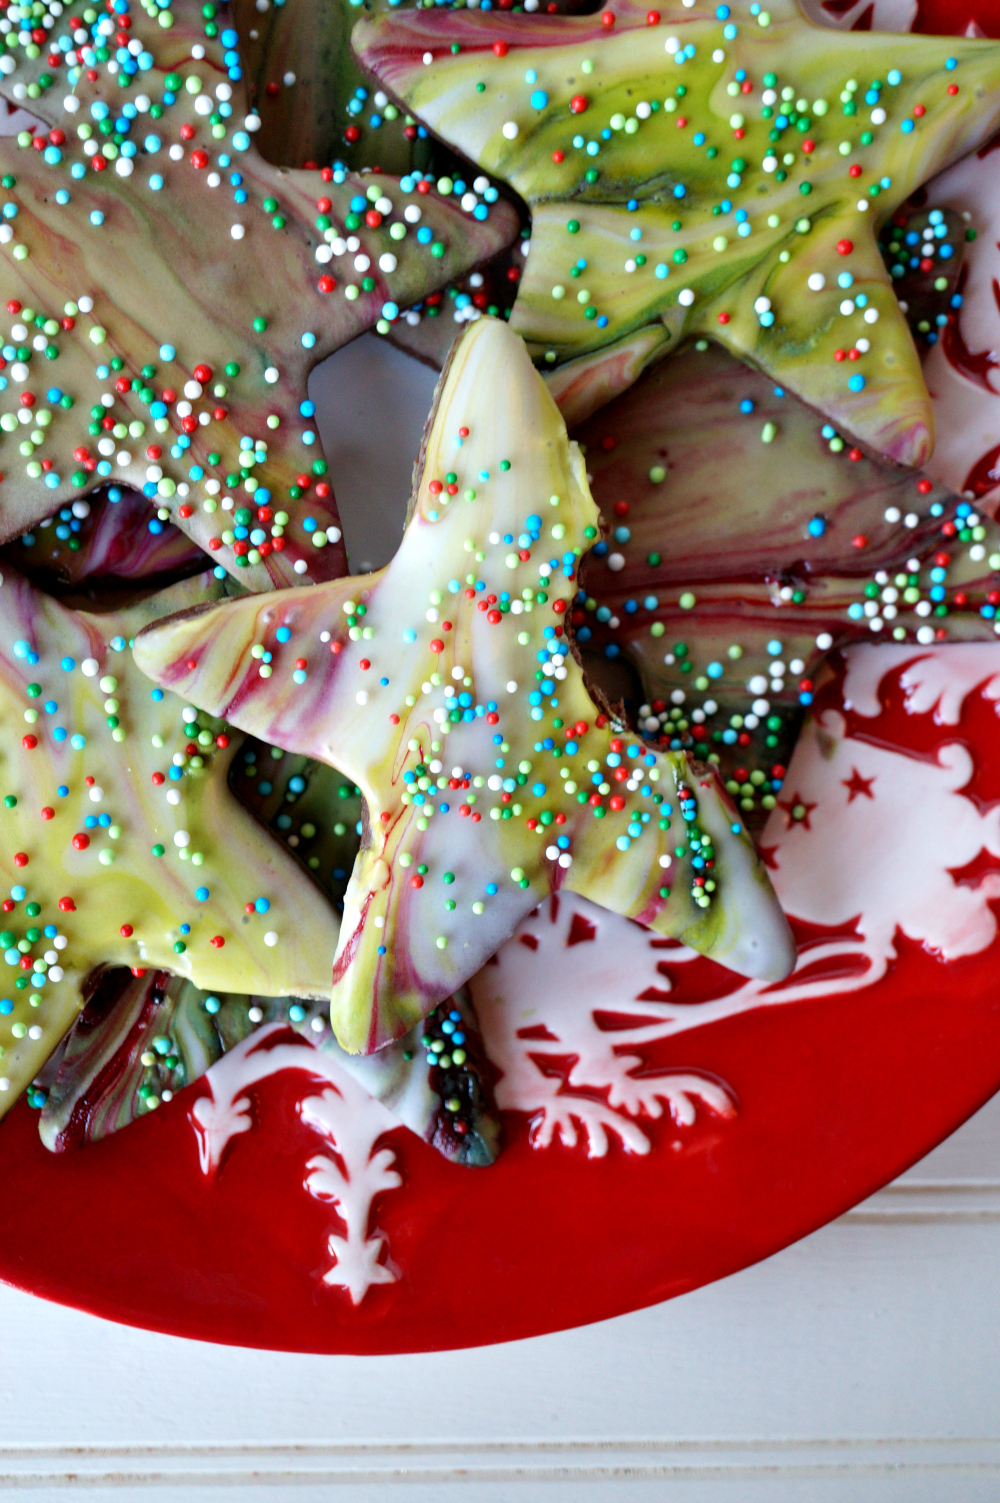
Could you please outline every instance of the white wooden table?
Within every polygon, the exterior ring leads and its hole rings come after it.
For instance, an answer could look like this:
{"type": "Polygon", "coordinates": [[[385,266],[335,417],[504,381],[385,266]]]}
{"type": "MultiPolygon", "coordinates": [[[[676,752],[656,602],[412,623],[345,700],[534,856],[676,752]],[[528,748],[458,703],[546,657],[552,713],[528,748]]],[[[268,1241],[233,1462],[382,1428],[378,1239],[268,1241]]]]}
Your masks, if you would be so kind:
{"type": "MultiPolygon", "coordinates": [[[[119,1327],[0,1287],[0,1484],[39,1503],[56,1503],[74,1485],[98,1503],[151,1491],[159,1503],[215,1503],[221,1494],[277,1503],[308,1503],[333,1497],[348,1503],[436,1503],[460,1495],[479,1503],[593,1503],[666,1498],[682,1503],[826,1502],[995,1503],[1000,1496],[1000,1101],[899,1182],[836,1224],[753,1269],[683,1299],[594,1327],[487,1350],[393,1358],[300,1357],[202,1345],[119,1327]]],[[[434,375],[368,335],[318,371],[312,384],[354,568],[381,564],[394,551],[434,375]]]]}
{"type": "Polygon", "coordinates": [[[1000,1100],[895,1185],[837,1223],[757,1267],[677,1301],[593,1327],[500,1347],[425,1356],[362,1358],[293,1356],[202,1345],[120,1327],[0,1287],[0,1487],[18,1488],[37,1503],[57,1503],[74,1484],[99,1503],[149,1491],[158,1503],[215,1503],[222,1495],[290,1503],[336,1498],[347,1503],[438,1503],[455,1495],[485,1503],[579,1503],[668,1498],[683,1503],[905,1500],[909,1503],[996,1503],[1000,1490],[1000,1291],[1000,1100]]]}

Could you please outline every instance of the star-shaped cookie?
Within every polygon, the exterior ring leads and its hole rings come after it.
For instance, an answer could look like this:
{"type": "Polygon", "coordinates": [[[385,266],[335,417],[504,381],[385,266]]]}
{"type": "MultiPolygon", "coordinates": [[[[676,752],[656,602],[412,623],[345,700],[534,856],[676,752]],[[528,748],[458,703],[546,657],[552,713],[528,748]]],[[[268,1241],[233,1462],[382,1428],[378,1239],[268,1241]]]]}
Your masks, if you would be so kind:
{"type": "Polygon", "coordinates": [[[580,571],[586,598],[573,609],[577,640],[606,670],[625,680],[628,664],[640,671],[633,706],[640,728],[656,743],[719,759],[748,819],[758,790],[770,798],[773,766],[784,767],[828,652],[861,640],[910,642],[918,652],[937,640],[995,640],[996,590],[985,559],[993,561],[998,532],[961,499],[919,473],[863,456],[797,399],[717,347],[689,348],[649,370],[626,392],[571,432],[584,448],[594,496],[608,528],[580,571]]]}
{"type": "Polygon", "coordinates": [[[342,573],[345,563],[336,509],[307,391],[308,372],[326,355],[375,323],[387,329],[396,312],[508,242],[517,216],[498,203],[484,220],[441,198],[422,180],[282,170],[265,163],[252,142],[260,118],[247,111],[235,35],[191,0],[147,11],[123,4],[89,23],[62,15],[45,34],[46,56],[25,31],[27,59],[0,77],[0,93],[22,101],[50,127],[48,134],[0,142],[0,309],[4,393],[0,400],[0,537],[14,536],[106,479],[131,483],[245,584],[256,589],[342,573]]]}
{"type": "Polygon", "coordinates": [[[532,246],[512,320],[544,368],[566,366],[560,385],[593,385],[592,405],[691,334],[707,331],[870,447],[911,466],[924,462],[934,442],[931,406],[915,349],[876,243],[877,228],[919,184],[984,141],[1000,122],[1000,43],[976,40],[831,31],[811,24],[792,0],[745,8],[673,1],[654,11],[634,0],[620,0],[600,14],[586,17],[507,17],[476,11],[399,13],[360,22],[353,37],[360,56],[393,95],[450,145],[516,188],[533,209],[532,246]]]}
{"type": "Polygon", "coordinates": [[[324,997],[339,924],[336,912],[295,859],[255,821],[228,789],[227,768],[244,739],[146,680],[136,668],[128,645],[138,630],[157,616],[224,593],[211,573],[190,579],[123,611],[100,615],[68,610],[7,569],[0,592],[0,699],[4,731],[0,805],[0,870],[4,889],[0,933],[0,1114],[34,1076],[75,1019],[94,971],[104,966],[167,969],[206,989],[324,997]]]}
{"type": "Polygon", "coordinates": [[[483,318],[455,346],[425,437],[403,543],[391,564],[374,574],[190,612],[139,635],[134,657],[152,679],[275,745],[316,756],[341,768],[361,789],[368,807],[361,849],[348,888],[334,976],[332,1020],[340,1044],[352,1052],[373,1050],[404,1032],[475,971],[547,892],[567,887],[750,975],[785,975],[794,957],[789,931],[749,838],[708,769],[644,748],[590,697],[565,628],[581,556],[598,534],[583,462],[520,339],[499,320],[483,318]]]}

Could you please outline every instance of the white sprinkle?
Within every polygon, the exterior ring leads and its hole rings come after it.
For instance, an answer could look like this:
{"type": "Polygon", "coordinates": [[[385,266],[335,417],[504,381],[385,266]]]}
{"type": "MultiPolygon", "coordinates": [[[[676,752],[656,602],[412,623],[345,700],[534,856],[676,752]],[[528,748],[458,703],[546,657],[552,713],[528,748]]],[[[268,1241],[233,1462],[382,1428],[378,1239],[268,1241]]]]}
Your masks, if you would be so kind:
{"type": "Polygon", "coordinates": [[[517,692],[518,688],[517,682],[511,679],[506,685],[506,689],[509,694],[513,694],[517,692]]]}
{"type": "Polygon", "coordinates": [[[359,690],[356,695],[356,702],[360,705],[366,705],[369,700],[368,692],[364,690],[359,690]]]}
{"type": "Polygon", "coordinates": [[[236,223],[231,226],[230,234],[232,238],[238,241],[243,239],[245,235],[245,228],[242,224],[236,223]]]}
{"type": "Polygon", "coordinates": [[[296,560],[293,566],[293,571],[297,574],[305,574],[308,566],[306,559],[301,559],[296,560]]]}
{"type": "Polygon", "coordinates": [[[754,306],[754,310],[757,314],[761,314],[767,312],[771,309],[771,300],[765,296],[760,296],[755,301],[754,306]]]}
{"type": "Polygon", "coordinates": [[[280,373],[278,369],[272,366],[265,369],[264,374],[264,380],[270,384],[276,384],[280,378],[280,373]]]}
{"type": "Polygon", "coordinates": [[[90,800],[96,803],[100,803],[104,797],[104,790],[95,784],[89,790],[89,796],[90,800]]]}
{"type": "Polygon", "coordinates": [[[864,321],[869,324],[873,324],[877,322],[879,318],[879,313],[877,309],[870,307],[865,310],[864,315],[864,321]]]}
{"type": "Polygon", "coordinates": [[[433,63],[433,54],[427,50],[422,57],[422,61],[424,65],[429,65],[433,63]]]}
{"type": "Polygon", "coordinates": [[[869,202],[865,197],[857,201],[857,207],[858,211],[864,213],[869,209],[869,202]]]}
{"type": "Polygon", "coordinates": [[[249,114],[244,121],[244,128],[247,132],[252,133],[259,131],[261,127],[261,118],[255,114],[249,114]]]}
{"type": "Polygon", "coordinates": [[[678,303],[684,307],[690,307],[695,302],[695,294],[690,288],[685,288],[680,291],[678,295],[678,303]]]}
{"type": "Polygon", "coordinates": [[[96,676],[99,670],[99,664],[98,660],[92,657],[87,657],[81,664],[81,670],[85,676],[89,678],[96,676]]]}
{"type": "Polygon", "coordinates": [[[826,286],[826,279],[824,274],[820,272],[815,272],[808,277],[807,282],[809,289],[815,292],[821,291],[826,286]]]}
{"type": "Polygon", "coordinates": [[[190,835],[187,831],[181,830],[174,833],[173,840],[174,844],[179,848],[186,848],[190,843],[190,835]]]}
{"type": "Polygon", "coordinates": [[[263,1010],[259,1007],[255,1005],[248,1008],[248,1019],[255,1024],[260,1023],[263,1019],[263,1010]]]}
{"type": "Polygon", "coordinates": [[[668,854],[663,854],[658,859],[660,868],[666,868],[671,865],[672,859],[668,854]]]}
{"type": "Polygon", "coordinates": [[[278,934],[274,931],[269,931],[264,934],[264,942],[267,947],[275,947],[278,943],[278,934]]]}
{"type": "Polygon", "coordinates": [[[64,972],[63,968],[57,965],[53,965],[49,967],[47,974],[49,981],[55,983],[61,981],[64,976],[64,972]]]}
{"type": "Polygon", "coordinates": [[[884,123],[887,118],[885,108],[878,107],[872,110],[870,118],[872,123],[876,125],[880,125],[884,123]]]}
{"type": "Polygon", "coordinates": [[[519,132],[519,128],[516,122],[512,121],[506,121],[502,128],[502,133],[505,139],[510,140],[514,140],[517,136],[519,132]]]}
{"type": "Polygon", "coordinates": [[[886,509],[884,513],[885,520],[890,523],[896,523],[900,521],[901,515],[899,508],[893,506],[886,509]]]}

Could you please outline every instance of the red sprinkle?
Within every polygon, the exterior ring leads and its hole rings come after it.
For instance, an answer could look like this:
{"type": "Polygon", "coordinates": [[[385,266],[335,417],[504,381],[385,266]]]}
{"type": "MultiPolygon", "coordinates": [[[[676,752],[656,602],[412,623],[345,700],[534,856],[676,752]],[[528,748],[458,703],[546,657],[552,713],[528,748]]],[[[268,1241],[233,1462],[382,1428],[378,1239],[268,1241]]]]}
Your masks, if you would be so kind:
{"type": "Polygon", "coordinates": [[[61,912],[72,912],[76,911],[76,906],[74,901],[71,897],[65,896],[58,900],[58,906],[61,912]]]}
{"type": "Polygon", "coordinates": [[[41,811],[41,816],[43,820],[51,820],[54,816],[54,810],[50,807],[44,807],[41,811]]]}
{"type": "Polygon", "coordinates": [[[134,931],[132,925],[126,923],[121,926],[120,931],[120,935],[125,938],[128,938],[132,936],[134,931]]]}
{"type": "Polygon", "coordinates": [[[571,112],[578,114],[585,112],[588,106],[588,100],[586,96],[579,94],[572,97],[570,103],[571,112]]]}
{"type": "Polygon", "coordinates": [[[929,494],[933,488],[933,484],[929,479],[923,478],[917,484],[918,492],[923,495],[929,494]]]}
{"type": "Polygon", "coordinates": [[[836,248],[838,253],[843,256],[849,255],[853,252],[854,246],[852,241],[846,238],[838,241],[836,248]]]}
{"type": "Polygon", "coordinates": [[[27,853],[19,852],[14,854],[14,864],[18,867],[23,867],[27,865],[29,861],[27,853]]]}
{"type": "Polygon", "coordinates": [[[89,847],[90,841],[90,837],[85,833],[79,832],[72,837],[72,843],[75,849],[82,851],[89,847]]]}
{"type": "Polygon", "coordinates": [[[212,937],[210,941],[211,945],[215,948],[222,948],[226,942],[222,936],[217,935],[212,937]]]}

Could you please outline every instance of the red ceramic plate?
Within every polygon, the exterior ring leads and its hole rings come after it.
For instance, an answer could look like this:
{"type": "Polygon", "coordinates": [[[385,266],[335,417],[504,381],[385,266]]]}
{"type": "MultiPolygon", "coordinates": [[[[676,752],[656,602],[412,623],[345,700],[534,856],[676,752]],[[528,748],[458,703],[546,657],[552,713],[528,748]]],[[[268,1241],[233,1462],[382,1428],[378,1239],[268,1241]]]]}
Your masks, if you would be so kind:
{"type": "MultiPolygon", "coordinates": [[[[307,1351],[381,1353],[447,1348],[515,1339],[614,1316],[682,1293],[762,1259],[834,1218],[918,1160],[1000,1088],[997,908],[1000,892],[1000,645],[854,649],[841,676],[821,693],[763,840],[774,881],[796,928],[801,960],[788,983],[765,989],[576,899],[553,900],[532,917],[473,984],[505,1119],[506,1151],[489,1171],[450,1166],[291,1032],[264,1030],[168,1105],[100,1144],[55,1157],[40,1145],[35,1113],[21,1101],[0,1128],[5,1192],[0,1202],[0,1278],[17,1287],[121,1321],[206,1340],[307,1351]]],[[[1000,8],[924,0],[919,29],[1000,32],[1000,8]]],[[[909,0],[858,1],[840,24],[908,25],[909,0]]]]}
{"type": "Polygon", "coordinates": [[[778,988],[752,984],[575,898],[546,903],[475,981],[476,998],[490,1054],[499,1068],[508,1147],[488,1171],[450,1166],[291,1032],[263,1032],[166,1107],[103,1142],[57,1157],[40,1146],[35,1113],[21,1102],[2,1126],[6,1189],[0,1205],[0,1276],[19,1287],[117,1319],[203,1339],[310,1351],[384,1353],[498,1342],[594,1321],[675,1296],[762,1258],[827,1222],[904,1170],[955,1128],[1000,1087],[1000,1006],[995,985],[1000,872],[999,645],[857,649],[820,697],[763,840],[776,885],[795,921],[802,954],[795,975],[778,988]]]}

